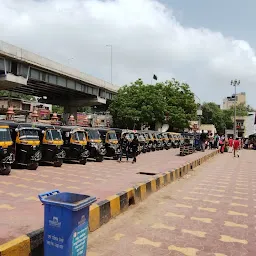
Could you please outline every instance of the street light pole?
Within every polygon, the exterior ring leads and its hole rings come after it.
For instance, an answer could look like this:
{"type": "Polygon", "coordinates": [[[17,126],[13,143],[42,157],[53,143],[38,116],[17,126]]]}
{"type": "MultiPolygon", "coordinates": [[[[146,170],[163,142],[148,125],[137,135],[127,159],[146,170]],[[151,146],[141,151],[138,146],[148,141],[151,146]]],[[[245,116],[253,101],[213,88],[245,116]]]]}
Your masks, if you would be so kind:
{"type": "Polygon", "coordinates": [[[198,122],[198,126],[200,129],[201,121],[202,112],[201,105],[201,100],[195,93],[194,95],[199,101],[199,108],[197,110],[198,122]]]}
{"type": "Polygon", "coordinates": [[[234,106],[234,139],[236,139],[236,108],[237,98],[236,100],[237,96],[237,89],[236,91],[237,85],[241,84],[240,83],[240,80],[234,79],[236,80],[231,80],[231,85],[235,86],[234,87],[234,95],[235,99],[234,106]]]}
{"type": "Polygon", "coordinates": [[[110,47],[111,59],[111,85],[112,83],[112,78],[113,72],[112,74],[113,68],[113,51],[112,50],[113,46],[111,45],[106,45],[106,47],[110,47]]]}

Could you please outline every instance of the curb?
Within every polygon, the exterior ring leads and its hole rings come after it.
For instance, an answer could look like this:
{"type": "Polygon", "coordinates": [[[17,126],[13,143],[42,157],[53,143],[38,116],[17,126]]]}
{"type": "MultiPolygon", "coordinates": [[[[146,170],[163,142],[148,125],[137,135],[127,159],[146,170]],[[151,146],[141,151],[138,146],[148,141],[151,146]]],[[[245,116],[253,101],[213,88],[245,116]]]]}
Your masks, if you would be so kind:
{"type": "MultiPolygon", "coordinates": [[[[150,179],[144,182],[136,184],[136,185],[107,198],[97,203],[92,204],[90,208],[89,223],[89,230],[92,232],[99,228],[110,220],[128,209],[130,205],[134,205],[147,198],[152,193],[173,182],[187,174],[187,173],[210,159],[219,153],[219,149],[212,152],[198,159],[188,163],[170,171],[156,175],[150,179]]],[[[0,246],[0,256],[43,256],[43,227],[26,235],[23,235],[0,246]]]]}

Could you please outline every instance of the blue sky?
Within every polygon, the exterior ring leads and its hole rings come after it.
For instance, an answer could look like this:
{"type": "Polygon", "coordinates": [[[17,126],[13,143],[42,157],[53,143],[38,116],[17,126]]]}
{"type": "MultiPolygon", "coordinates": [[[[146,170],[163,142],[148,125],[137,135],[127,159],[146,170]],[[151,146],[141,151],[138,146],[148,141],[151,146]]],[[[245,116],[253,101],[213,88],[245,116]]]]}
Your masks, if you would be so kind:
{"type": "Polygon", "coordinates": [[[90,0],[21,0],[23,1],[11,0],[1,2],[0,31],[0,39],[24,48],[108,81],[110,80],[110,53],[105,44],[113,44],[113,82],[118,85],[129,83],[141,77],[145,82],[150,83],[155,72],[161,82],[174,77],[181,81],[187,82],[202,101],[214,101],[220,104],[223,98],[231,94],[234,90],[230,85],[230,80],[236,78],[242,80],[238,90],[247,92],[248,103],[256,107],[254,96],[256,92],[256,57],[255,53],[256,39],[254,31],[256,2],[247,0],[243,1],[234,0],[214,1],[192,0],[114,0],[110,1],[90,0]]]}
{"type": "Polygon", "coordinates": [[[191,1],[185,0],[162,0],[160,1],[176,11],[180,21],[182,25],[192,27],[205,27],[210,29],[214,31],[218,31],[222,32],[225,36],[229,36],[234,37],[238,39],[242,39],[250,42],[255,49],[256,44],[255,35],[255,18],[256,2],[252,0],[247,0],[243,1],[237,0],[227,0],[223,1],[221,0],[209,1],[195,0],[191,1]]]}

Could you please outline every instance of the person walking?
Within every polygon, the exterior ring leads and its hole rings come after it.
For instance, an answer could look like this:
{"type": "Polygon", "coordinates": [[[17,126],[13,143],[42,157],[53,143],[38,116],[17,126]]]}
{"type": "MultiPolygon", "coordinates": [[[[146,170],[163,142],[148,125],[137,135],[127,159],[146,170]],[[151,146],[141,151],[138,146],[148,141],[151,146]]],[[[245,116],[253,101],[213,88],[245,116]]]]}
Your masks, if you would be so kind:
{"type": "Polygon", "coordinates": [[[120,144],[119,142],[121,150],[121,151],[119,159],[119,162],[123,161],[122,160],[123,155],[125,155],[128,162],[129,156],[129,142],[126,136],[124,135],[126,134],[123,134],[120,140],[120,144]]]}
{"type": "Polygon", "coordinates": [[[234,157],[237,157],[235,156],[239,157],[239,153],[238,152],[240,145],[239,138],[235,138],[237,139],[235,141],[234,139],[233,146],[234,157]]]}
{"type": "Polygon", "coordinates": [[[233,145],[233,138],[231,137],[230,136],[228,141],[229,145],[229,149],[228,152],[231,153],[232,153],[233,145]]]}
{"type": "Polygon", "coordinates": [[[215,133],[214,140],[214,148],[219,148],[219,137],[218,132],[216,135],[215,133]]]}
{"type": "Polygon", "coordinates": [[[210,133],[209,140],[209,149],[213,149],[214,145],[214,137],[212,133],[210,133]]]}
{"type": "Polygon", "coordinates": [[[136,163],[137,160],[136,159],[138,149],[139,143],[137,135],[135,135],[132,141],[130,146],[131,146],[133,156],[133,160],[132,163],[136,163]]]}
{"type": "Polygon", "coordinates": [[[221,139],[219,141],[220,153],[224,153],[225,143],[225,141],[221,139]]]}
{"type": "Polygon", "coordinates": [[[204,153],[205,149],[205,143],[207,138],[207,134],[202,130],[202,132],[200,136],[200,141],[201,149],[204,153]]]}

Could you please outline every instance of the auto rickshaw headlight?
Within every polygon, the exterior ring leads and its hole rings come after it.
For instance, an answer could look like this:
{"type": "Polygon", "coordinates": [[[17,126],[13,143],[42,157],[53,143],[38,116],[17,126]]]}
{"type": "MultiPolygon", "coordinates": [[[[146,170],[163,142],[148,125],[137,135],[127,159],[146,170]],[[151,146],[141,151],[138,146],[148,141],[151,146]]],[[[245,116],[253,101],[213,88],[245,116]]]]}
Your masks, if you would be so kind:
{"type": "Polygon", "coordinates": [[[97,148],[98,148],[98,144],[93,142],[92,144],[91,142],[91,146],[97,148]]]}

